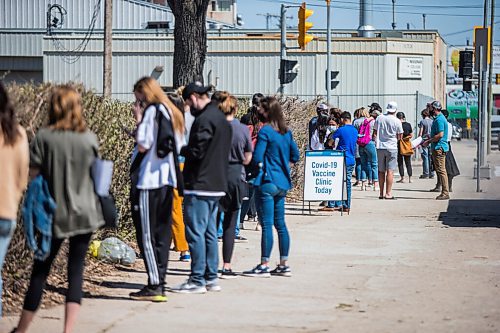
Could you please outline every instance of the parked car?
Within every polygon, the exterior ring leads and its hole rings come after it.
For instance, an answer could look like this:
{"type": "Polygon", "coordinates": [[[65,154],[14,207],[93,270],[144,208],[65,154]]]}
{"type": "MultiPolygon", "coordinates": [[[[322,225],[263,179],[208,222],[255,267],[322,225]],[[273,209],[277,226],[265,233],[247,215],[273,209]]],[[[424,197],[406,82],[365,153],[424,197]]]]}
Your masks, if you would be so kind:
{"type": "Polygon", "coordinates": [[[459,141],[462,139],[462,128],[458,123],[456,120],[450,120],[450,122],[452,126],[452,139],[455,139],[459,141]]]}

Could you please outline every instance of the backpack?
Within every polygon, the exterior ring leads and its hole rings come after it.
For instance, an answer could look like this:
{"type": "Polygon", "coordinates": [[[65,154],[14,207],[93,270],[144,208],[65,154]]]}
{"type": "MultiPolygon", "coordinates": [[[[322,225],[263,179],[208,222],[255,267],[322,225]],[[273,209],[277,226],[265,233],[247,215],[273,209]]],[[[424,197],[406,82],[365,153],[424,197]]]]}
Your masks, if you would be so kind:
{"type": "Polygon", "coordinates": [[[370,123],[374,120],[371,120],[365,119],[359,130],[358,138],[356,143],[360,146],[363,147],[367,145],[371,140],[370,129],[370,123]]]}

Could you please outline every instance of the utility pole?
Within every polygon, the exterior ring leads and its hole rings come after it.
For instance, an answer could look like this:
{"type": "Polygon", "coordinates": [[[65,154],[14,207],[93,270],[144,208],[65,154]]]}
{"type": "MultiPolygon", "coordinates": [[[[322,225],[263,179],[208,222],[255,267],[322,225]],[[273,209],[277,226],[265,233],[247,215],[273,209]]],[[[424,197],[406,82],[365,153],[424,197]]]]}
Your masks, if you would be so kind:
{"type": "Polygon", "coordinates": [[[422,14],[423,22],[423,30],[426,30],[426,14],[422,14]]]}
{"type": "Polygon", "coordinates": [[[495,18],[494,20],[495,10],[495,0],[491,0],[490,13],[490,35],[491,33],[489,48],[489,56],[490,60],[489,67],[488,90],[488,95],[487,112],[485,116],[486,126],[486,146],[487,154],[491,154],[491,113],[493,101],[492,94],[493,67],[493,60],[494,32],[495,18]]]}
{"type": "Polygon", "coordinates": [[[392,0],[392,28],[394,31],[396,27],[395,16],[395,6],[396,0],[392,0]]]}
{"type": "Polygon", "coordinates": [[[326,0],[327,8],[327,70],[326,74],[327,80],[326,79],[327,100],[327,104],[330,105],[331,95],[331,90],[330,86],[331,78],[331,11],[330,0],[326,0]]]}
{"type": "MultiPolygon", "coordinates": [[[[286,43],[286,8],[284,4],[281,4],[281,19],[280,23],[281,27],[281,42],[280,65],[282,62],[282,60],[286,59],[286,53],[287,48],[286,43]]],[[[285,87],[284,83],[280,83],[280,89],[279,89],[281,94],[284,95],[285,91],[285,87]]]]}
{"type": "Polygon", "coordinates": [[[272,18],[276,18],[280,19],[280,17],[279,15],[275,15],[270,13],[259,13],[258,16],[262,16],[266,17],[266,30],[270,30],[270,26],[271,20],[272,18]]]}
{"type": "Polygon", "coordinates": [[[111,97],[112,91],[112,0],[105,0],[104,31],[104,48],[103,71],[103,96],[108,98],[111,97]]]}

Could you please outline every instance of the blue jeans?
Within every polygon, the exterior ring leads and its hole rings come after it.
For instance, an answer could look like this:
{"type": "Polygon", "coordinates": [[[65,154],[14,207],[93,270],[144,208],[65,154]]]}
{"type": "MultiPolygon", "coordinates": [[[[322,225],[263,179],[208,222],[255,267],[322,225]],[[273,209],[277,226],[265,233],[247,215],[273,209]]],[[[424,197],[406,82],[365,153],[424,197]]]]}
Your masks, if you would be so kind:
{"type": "Polygon", "coordinates": [[[2,305],[1,298],[3,287],[3,283],[2,279],[1,272],[6,254],[13,234],[15,230],[16,224],[16,220],[8,220],[0,218],[0,318],[2,315],[2,305]]]}
{"type": "Polygon", "coordinates": [[[191,269],[190,282],[202,286],[206,285],[206,281],[211,281],[217,279],[218,259],[218,246],[216,220],[218,207],[219,197],[214,197],[190,195],[185,195],[184,200],[184,213],[186,229],[186,236],[189,246],[191,257],[191,269]]]}
{"type": "Polygon", "coordinates": [[[351,204],[351,196],[352,188],[351,181],[353,170],[354,172],[355,165],[348,165],[350,166],[346,166],[346,180],[347,200],[337,201],[328,201],[328,207],[332,208],[337,207],[339,207],[350,208],[351,204]]]}
{"type": "Polygon", "coordinates": [[[362,169],[364,169],[366,174],[369,181],[374,182],[378,182],[378,168],[377,153],[374,141],[370,141],[367,145],[363,147],[359,146],[359,152],[361,160],[362,169]]]}
{"type": "Polygon", "coordinates": [[[429,146],[427,147],[422,147],[422,154],[421,152],[423,171],[423,175],[428,176],[434,176],[434,172],[432,171],[431,170],[431,158],[432,160],[431,154],[431,150],[429,146]]]}
{"type": "Polygon", "coordinates": [[[367,179],[367,175],[365,169],[362,168],[362,162],[361,157],[357,158],[356,159],[355,172],[357,181],[366,181],[367,179]]]}
{"type": "Polygon", "coordinates": [[[261,262],[269,262],[270,257],[273,245],[273,234],[272,225],[276,228],[278,235],[280,258],[280,260],[288,260],[290,241],[289,233],[285,223],[285,198],[287,191],[280,189],[275,185],[271,183],[266,183],[256,188],[256,198],[258,203],[257,207],[259,219],[262,226],[261,251],[261,262]]]}

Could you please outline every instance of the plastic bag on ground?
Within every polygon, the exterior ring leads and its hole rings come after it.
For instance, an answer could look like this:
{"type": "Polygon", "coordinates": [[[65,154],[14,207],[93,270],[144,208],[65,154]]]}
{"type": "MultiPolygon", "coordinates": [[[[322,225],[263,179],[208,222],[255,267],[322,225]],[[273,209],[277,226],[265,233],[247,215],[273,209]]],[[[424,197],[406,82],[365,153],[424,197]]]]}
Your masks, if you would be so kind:
{"type": "Polygon", "coordinates": [[[131,265],[135,262],[136,258],[135,251],[129,246],[125,243],[119,239],[115,237],[109,237],[102,241],[98,250],[98,258],[105,261],[113,263],[119,263],[125,265],[131,265]]]}

